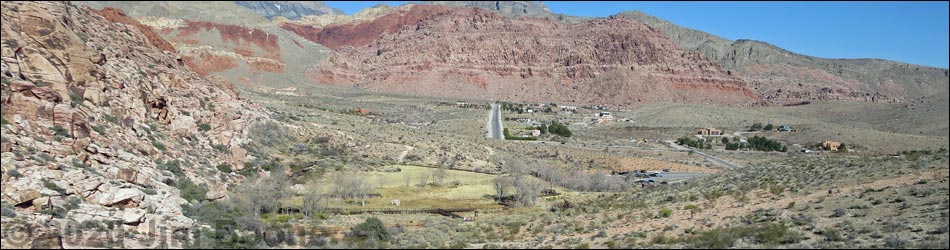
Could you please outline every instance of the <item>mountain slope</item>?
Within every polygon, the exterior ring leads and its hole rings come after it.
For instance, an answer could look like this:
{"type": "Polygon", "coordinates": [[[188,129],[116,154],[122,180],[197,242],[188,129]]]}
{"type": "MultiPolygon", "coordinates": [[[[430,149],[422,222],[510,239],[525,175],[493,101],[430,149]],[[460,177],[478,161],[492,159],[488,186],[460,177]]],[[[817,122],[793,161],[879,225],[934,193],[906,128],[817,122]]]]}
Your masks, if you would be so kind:
{"type": "Polygon", "coordinates": [[[885,102],[903,102],[934,95],[948,93],[948,69],[943,69],[875,59],[827,59],[803,55],[785,50],[764,42],[745,40],[732,41],[703,32],[678,26],[638,11],[629,11],[617,15],[641,21],[665,34],[684,49],[698,51],[711,60],[717,62],[728,70],[737,71],[756,93],[764,98],[781,102],[790,102],[808,100],[839,100],[885,102]]]}
{"type": "Polygon", "coordinates": [[[551,20],[531,18],[512,19],[482,9],[425,5],[400,6],[399,11],[357,23],[333,24],[321,27],[283,26],[307,38],[339,52],[311,72],[311,78],[318,82],[351,85],[377,90],[470,98],[476,92],[484,99],[497,98],[515,101],[576,103],[581,104],[605,104],[613,106],[634,106],[653,101],[667,101],[737,105],[750,105],[758,101],[742,81],[695,53],[681,50],[663,35],[638,22],[623,18],[602,19],[573,24],[567,24],[551,20]]]}
{"type": "Polygon", "coordinates": [[[236,4],[247,8],[269,19],[273,19],[277,17],[283,17],[291,20],[295,20],[305,16],[316,16],[329,14],[336,15],[344,14],[344,12],[338,9],[330,7],[321,1],[235,1],[236,4]]]}
{"type": "Polygon", "coordinates": [[[578,17],[561,14],[555,14],[540,1],[423,1],[422,4],[462,7],[471,7],[484,9],[496,12],[500,15],[508,17],[517,18],[529,17],[556,20],[571,23],[575,23],[591,19],[589,18],[578,17]]]}
{"type": "Polygon", "coordinates": [[[181,52],[186,63],[198,73],[213,79],[231,82],[241,86],[255,88],[280,88],[304,85],[310,82],[304,78],[304,72],[311,67],[313,63],[324,58],[325,48],[278,27],[262,16],[233,2],[146,2],[102,1],[100,2],[74,2],[74,4],[89,6],[97,9],[111,7],[123,10],[138,21],[152,28],[181,52]]]}
{"type": "MultiPolygon", "coordinates": [[[[160,49],[156,44],[165,44],[136,23],[123,23],[132,20],[120,11],[106,11],[107,19],[88,9],[83,9],[61,2],[2,2],[2,25],[2,95],[2,202],[14,206],[16,218],[12,218],[4,210],[3,229],[25,226],[35,228],[25,243],[18,238],[4,238],[3,247],[91,247],[104,242],[114,242],[109,234],[83,234],[84,238],[68,237],[61,230],[86,222],[117,222],[116,227],[127,232],[145,236],[172,236],[172,232],[185,235],[195,221],[182,215],[181,205],[192,199],[218,199],[223,197],[223,188],[237,176],[220,173],[215,166],[243,167],[248,130],[255,122],[270,120],[262,109],[238,97],[236,90],[230,84],[209,82],[190,70],[175,53],[160,49]],[[205,193],[178,189],[192,183],[208,187],[212,191],[205,193]]],[[[155,247],[159,243],[150,237],[129,237],[121,247],[155,247]]],[[[175,238],[166,243],[172,244],[182,238],[175,238]]]]}

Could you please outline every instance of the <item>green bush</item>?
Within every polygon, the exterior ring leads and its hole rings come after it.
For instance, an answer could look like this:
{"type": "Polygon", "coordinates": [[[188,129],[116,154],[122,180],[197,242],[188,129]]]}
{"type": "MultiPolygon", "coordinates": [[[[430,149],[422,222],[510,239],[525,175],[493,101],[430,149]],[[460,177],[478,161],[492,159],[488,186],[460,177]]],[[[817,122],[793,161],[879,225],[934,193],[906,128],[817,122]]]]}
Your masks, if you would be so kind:
{"type": "Polygon", "coordinates": [[[103,126],[99,125],[100,126],[91,126],[92,129],[96,132],[101,135],[106,135],[105,128],[104,130],[103,126]]]}
{"type": "Polygon", "coordinates": [[[62,127],[62,126],[57,125],[53,127],[50,129],[54,132],[54,136],[58,136],[69,137],[69,131],[62,127]]]}
{"type": "Polygon", "coordinates": [[[162,143],[158,141],[152,141],[151,144],[156,148],[162,151],[164,151],[166,150],[166,146],[162,143]]]}
{"type": "Polygon", "coordinates": [[[181,197],[187,201],[200,201],[204,200],[207,190],[203,185],[199,185],[194,183],[188,177],[184,177],[177,180],[176,187],[181,191],[181,197]]]}
{"type": "Polygon", "coordinates": [[[180,161],[176,160],[170,160],[170,161],[163,163],[165,164],[159,164],[161,165],[161,169],[166,170],[172,172],[175,176],[180,178],[184,176],[184,173],[181,167],[181,165],[180,161]]]}
{"type": "Polygon", "coordinates": [[[205,123],[200,123],[202,124],[198,124],[198,127],[199,131],[203,132],[211,130],[212,128],[209,124],[205,123]]]}
{"type": "Polygon", "coordinates": [[[70,106],[73,108],[75,108],[82,104],[82,97],[76,94],[70,93],[69,92],[70,102],[70,106]]]}
{"type": "Polygon", "coordinates": [[[67,193],[66,190],[53,183],[46,179],[42,179],[42,181],[44,185],[45,188],[52,190],[60,194],[60,195],[64,195],[67,193]]]}
{"type": "Polygon", "coordinates": [[[553,122],[552,125],[548,126],[548,132],[565,137],[571,137],[572,133],[566,125],[561,124],[558,122],[553,122]]]}
{"type": "Polygon", "coordinates": [[[10,123],[3,117],[0,117],[0,125],[6,125],[10,123]]]}
{"type": "Polygon", "coordinates": [[[233,171],[230,164],[226,163],[222,163],[216,166],[216,168],[221,172],[227,173],[231,173],[233,171]]]}
{"type": "Polygon", "coordinates": [[[667,218],[671,217],[673,212],[672,210],[667,208],[664,208],[660,210],[658,214],[661,218],[667,218]]]}
{"type": "Polygon", "coordinates": [[[111,123],[116,124],[117,124],[117,118],[111,115],[107,114],[105,114],[104,116],[103,114],[103,119],[111,123]]]}
{"type": "Polygon", "coordinates": [[[354,234],[359,237],[369,240],[374,241],[387,241],[391,239],[390,235],[382,221],[375,217],[371,217],[364,222],[356,226],[353,230],[354,234]]]}

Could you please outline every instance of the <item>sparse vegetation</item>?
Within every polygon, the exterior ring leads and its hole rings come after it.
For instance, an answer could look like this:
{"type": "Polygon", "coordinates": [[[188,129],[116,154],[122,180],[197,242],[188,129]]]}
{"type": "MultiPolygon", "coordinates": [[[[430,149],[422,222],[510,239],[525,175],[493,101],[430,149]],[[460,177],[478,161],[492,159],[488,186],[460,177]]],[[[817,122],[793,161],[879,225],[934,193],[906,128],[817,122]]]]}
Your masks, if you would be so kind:
{"type": "Polygon", "coordinates": [[[202,132],[210,131],[212,128],[210,124],[205,123],[201,123],[197,125],[198,130],[202,132]]]}
{"type": "Polygon", "coordinates": [[[62,126],[57,125],[55,126],[54,126],[50,129],[54,132],[54,136],[70,137],[69,131],[62,127],[62,126]]]}

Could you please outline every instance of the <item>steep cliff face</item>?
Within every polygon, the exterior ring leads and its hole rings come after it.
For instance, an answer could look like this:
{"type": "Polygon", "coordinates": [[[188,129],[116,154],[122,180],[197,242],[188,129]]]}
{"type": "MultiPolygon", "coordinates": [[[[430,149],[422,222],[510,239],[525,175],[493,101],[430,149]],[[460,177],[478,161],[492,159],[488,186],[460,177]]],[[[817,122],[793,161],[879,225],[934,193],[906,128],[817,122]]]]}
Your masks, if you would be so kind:
{"type": "Polygon", "coordinates": [[[277,17],[283,17],[291,20],[295,20],[307,16],[317,16],[329,14],[334,15],[338,15],[345,14],[341,10],[329,7],[321,1],[234,1],[239,5],[247,8],[269,19],[273,19],[277,17]]]}
{"type": "Polygon", "coordinates": [[[312,79],[324,83],[351,84],[370,89],[460,97],[470,97],[475,92],[486,98],[498,98],[516,101],[552,101],[572,103],[632,106],[655,101],[666,101],[736,105],[749,105],[758,101],[741,80],[696,53],[681,50],[662,34],[638,22],[623,18],[593,20],[577,24],[567,24],[551,20],[530,18],[512,19],[481,9],[423,5],[417,5],[363,23],[324,26],[300,34],[339,51],[311,72],[312,79]]]}
{"type": "MultiPolygon", "coordinates": [[[[96,11],[78,8],[63,2],[2,2],[2,25],[2,136],[2,201],[16,207],[16,219],[3,219],[3,229],[25,225],[36,228],[32,242],[16,242],[5,238],[3,247],[88,247],[114,240],[109,234],[98,234],[92,239],[67,238],[61,230],[88,221],[118,221],[117,227],[140,235],[168,237],[166,243],[176,242],[173,231],[185,237],[193,221],[182,214],[180,204],[188,203],[175,185],[182,182],[195,182],[209,187],[213,192],[199,194],[201,199],[220,199],[225,184],[238,176],[220,174],[214,166],[223,164],[241,168],[246,151],[239,147],[246,142],[248,128],[257,121],[269,119],[260,108],[240,98],[233,87],[223,82],[210,82],[190,70],[179,57],[146,27],[113,10],[96,11]]],[[[140,237],[129,237],[122,247],[155,247],[160,242],[140,237]]]]}
{"type": "Polygon", "coordinates": [[[740,40],[732,41],[700,31],[681,27],[638,11],[629,11],[617,15],[641,21],[671,38],[681,48],[700,52],[706,57],[738,75],[750,84],[750,88],[763,98],[780,103],[821,100],[832,100],[900,103],[934,95],[948,93],[948,69],[943,69],[875,59],[829,59],[813,57],[794,53],[763,42],[748,40],[740,40]]]}

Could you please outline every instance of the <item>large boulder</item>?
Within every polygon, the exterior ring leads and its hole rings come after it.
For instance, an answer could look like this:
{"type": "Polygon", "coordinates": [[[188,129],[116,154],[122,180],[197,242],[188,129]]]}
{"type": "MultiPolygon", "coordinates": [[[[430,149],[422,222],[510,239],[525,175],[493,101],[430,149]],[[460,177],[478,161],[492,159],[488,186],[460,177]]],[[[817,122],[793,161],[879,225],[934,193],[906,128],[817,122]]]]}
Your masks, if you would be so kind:
{"type": "Polygon", "coordinates": [[[124,214],[123,212],[122,218],[123,224],[132,225],[136,225],[141,222],[144,218],[146,214],[146,211],[142,209],[135,208],[131,208],[129,209],[125,209],[124,214]]]}
{"type": "Polygon", "coordinates": [[[107,206],[114,206],[137,207],[141,203],[144,198],[146,194],[140,190],[136,188],[120,188],[112,193],[105,196],[103,200],[100,200],[100,204],[107,206]]]}

